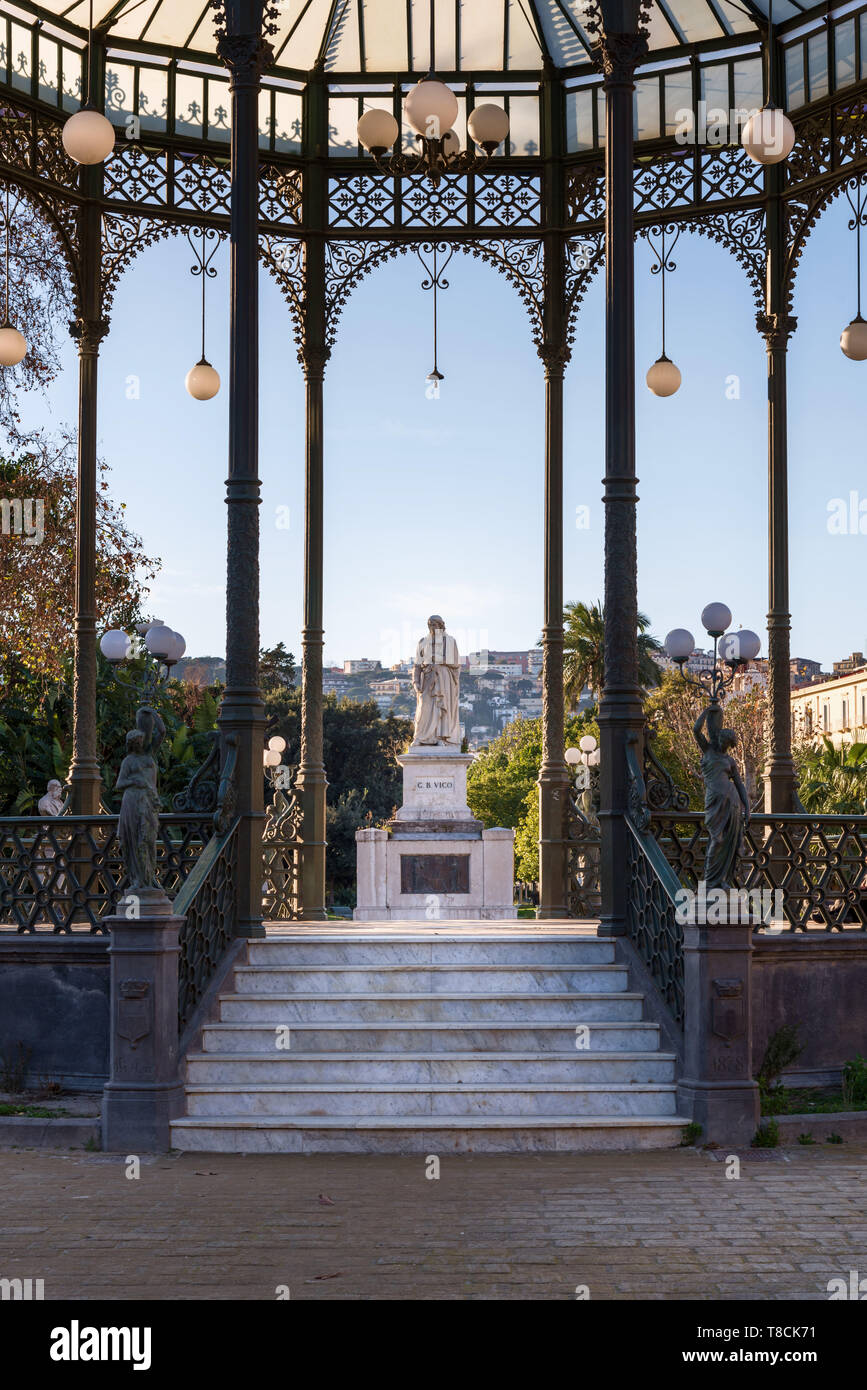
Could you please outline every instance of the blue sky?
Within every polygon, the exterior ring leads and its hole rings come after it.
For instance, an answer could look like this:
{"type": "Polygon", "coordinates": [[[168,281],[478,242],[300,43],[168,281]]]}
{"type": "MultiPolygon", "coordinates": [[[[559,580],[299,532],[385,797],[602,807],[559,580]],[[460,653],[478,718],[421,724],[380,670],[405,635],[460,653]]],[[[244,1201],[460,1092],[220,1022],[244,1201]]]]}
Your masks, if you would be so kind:
{"type": "MultiPolygon", "coordinates": [[[[325,657],[372,656],[388,662],[408,654],[430,611],[440,611],[463,647],[523,648],[538,640],[542,614],[543,377],[524,307],[504,277],[471,256],[455,255],[446,273],[451,286],[440,298],[440,399],[425,398],[431,359],[431,304],[416,257],[407,254],[362,280],[344,310],[326,381],[325,657]]],[[[697,633],[703,603],[722,598],[738,623],[763,633],[767,600],[766,370],[747,277],[727,251],[698,236],[683,234],[674,253],[678,269],[668,280],[667,351],[684,373],[680,393],[662,401],[647,392],[643,374],[659,353],[659,284],[643,241],[637,245],[637,449],[639,485],[639,600],[659,636],[675,625],[697,633]],[[727,382],[739,378],[739,398],[727,399],[727,382]]],[[[227,389],[227,246],[217,252],[218,279],[209,286],[208,355],[223,376],[223,390],[213,402],[195,403],[184,391],[184,375],[198,357],[198,282],[188,272],[193,257],[184,239],[143,251],[120,282],[102,355],[99,436],[115,497],[126,502],[129,523],[164,564],[151,601],[152,612],[186,634],[189,654],[223,654],[227,389]],[[129,377],[140,378],[139,399],[130,399],[129,377]]],[[[790,524],[793,654],[830,662],[867,645],[863,576],[867,536],[828,534],[828,504],[855,491],[867,498],[863,432],[867,363],[851,363],[839,352],[839,332],[855,313],[854,244],[842,199],[830,209],[807,245],[796,287],[797,331],[789,352],[790,524]]],[[[262,641],[299,651],[302,607],[304,396],[288,312],[272,280],[263,273],[261,307],[262,641]]],[[[603,282],[600,275],[585,298],[566,382],[565,455],[565,598],[591,601],[602,595],[604,390],[603,282]],[[589,527],[576,528],[576,508],[589,506],[589,527]]],[[[26,400],[25,423],[51,425],[75,419],[77,378],[75,353],[67,347],[63,374],[47,395],[26,400]]]]}

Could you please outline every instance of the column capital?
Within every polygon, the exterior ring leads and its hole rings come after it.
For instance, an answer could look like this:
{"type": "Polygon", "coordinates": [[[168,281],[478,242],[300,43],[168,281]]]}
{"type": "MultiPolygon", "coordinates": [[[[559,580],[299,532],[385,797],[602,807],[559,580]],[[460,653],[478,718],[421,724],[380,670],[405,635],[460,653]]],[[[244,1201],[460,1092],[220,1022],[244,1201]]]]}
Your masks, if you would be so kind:
{"type": "Polygon", "coordinates": [[[647,34],[640,30],[623,33],[610,33],[602,29],[593,48],[594,56],[604,75],[603,88],[628,85],[633,85],[635,68],[646,57],[648,50],[647,34]]]}
{"type": "Polygon", "coordinates": [[[756,323],[758,331],[764,338],[769,349],[786,349],[789,338],[797,328],[797,318],[786,313],[766,313],[761,311],[756,314],[756,323]]]}
{"type": "Polygon", "coordinates": [[[564,342],[556,343],[543,343],[538,346],[538,354],[543,364],[546,379],[561,378],[571,358],[571,349],[568,343],[564,342]]]}
{"type": "Polygon", "coordinates": [[[102,341],[109,331],[109,320],[103,317],[95,318],[80,317],[69,321],[69,330],[71,335],[78,343],[80,354],[97,354],[102,341]]]}
{"type": "Polygon", "coordinates": [[[302,346],[299,354],[306,382],[323,380],[326,366],[330,358],[331,350],[329,346],[310,347],[302,346]]]}
{"type": "Polygon", "coordinates": [[[274,50],[269,41],[258,34],[236,34],[219,33],[217,39],[217,54],[230,73],[230,90],[241,87],[258,87],[263,74],[274,62],[274,50]]]}

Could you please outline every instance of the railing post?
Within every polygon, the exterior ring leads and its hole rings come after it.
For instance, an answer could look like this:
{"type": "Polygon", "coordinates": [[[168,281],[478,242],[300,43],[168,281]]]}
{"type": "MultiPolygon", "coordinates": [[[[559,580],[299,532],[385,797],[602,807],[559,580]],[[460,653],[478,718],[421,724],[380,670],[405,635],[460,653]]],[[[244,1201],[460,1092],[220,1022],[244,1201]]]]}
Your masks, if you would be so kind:
{"type": "Polygon", "coordinates": [[[603,0],[603,27],[598,49],[603,68],[606,99],[605,187],[606,191],[605,255],[606,293],[606,412],[604,640],[604,686],[599,708],[600,748],[600,800],[602,913],[600,932],[621,936],[626,930],[628,882],[624,870],[627,849],[625,817],[628,795],[627,740],[643,727],[642,697],[638,682],[637,629],[637,560],[635,451],[633,97],[635,67],[647,51],[647,38],[639,29],[639,6],[636,0],[607,5],[603,0]],[[608,20],[609,8],[616,19],[608,20]]]}
{"type": "Polygon", "coordinates": [[[178,991],[179,931],[183,918],[175,917],[171,901],[161,889],[142,888],[120,900],[117,913],[104,921],[110,932],[110,1079],[103,1091],[103,1148],[132,1154],[140,1151],[163,1152],[170,1148],[170,1122],[183,1111],[184,1093],[178,1067],[178,991]]]}
{"type": "Polygon", "coordinates": [[[229,71],[232,114],[231,149],[231,263],[229,457],[226,501],[228,506],[226,683],[219,718],[222,733],[237,735],[237,809],[239,816],[237,935],[248,936],[262,934],[262,835],[264,820],[264,786],[262,755],[265,715],[258,675],[259,639],[259,529],[260,481],[258,475],[258,102],[262,71],[273,61],[273,50],[262,34],[264,4],[255,0],[226,0],[224,27],[218,34],[217,51],[229,71]]]}
{"type": "Polygon", "coordinates": [[[702,1141],[744,1146],[751,1142],[759,1122],[759,1090],[752,1074],[752,1018],[751,989],[752,925],[684,925],[685,1050],[683,1076],[677,1085],[685,1110],[702,1129],[702,1141]]]}

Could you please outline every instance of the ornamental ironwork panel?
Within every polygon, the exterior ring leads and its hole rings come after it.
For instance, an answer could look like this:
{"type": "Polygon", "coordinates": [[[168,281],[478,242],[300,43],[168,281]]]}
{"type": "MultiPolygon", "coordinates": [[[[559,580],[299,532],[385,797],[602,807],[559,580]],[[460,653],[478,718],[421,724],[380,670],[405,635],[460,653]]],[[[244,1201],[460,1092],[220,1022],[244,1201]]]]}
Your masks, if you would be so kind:
{"type": "Polygon", "coordinates": [[[570,791],[566,813],[566,844],[567,904],[570,917],[586,920],[598,917],[601,907],[600,858],[601,831],[595,814],[586,814],[579,804],[574,787],[570,791]]]}
{"type": "MultiPolygon", "coordinates": [[[[781,889],[785,927],[788,931],[867,929],[867,816],[769,815],[753,815],[745,832],[736,876],[738,889],[772,894],[781,889]]],[[[701,812],[654,814],[649,827],[681,883],[695,891],[703,876],[708,837],[701,812]]]]}
{"type": "Polygon", "coordinates": [[[700,158],[700,179],[699,202],[711,204],[716,201],[727,200],[762,199],[764,192],[764,168],[752,160],[741,146],[708,147],[702,151],[700,158]]]}
{"type": "Polygon", "coordinates": [[[171,154],[163,148],[146,146],[137,142],[130,142],[123,145],[116,145],[114,152],[104,162],[104,192],[108,200],[147,206],[167,206],[171,203],[170,188],[171,154]]]}
{"type": "Polygon", "coordinates": [[[206,991],[235,934],[238,900],[237,845],[239,822],[236,821],[227,833],[211,841],[175,902],[174,911],[185,919],[179,929],[178,1019],[180,1032],[185,1027],[206,991]]]}
{"type": "Polygon", "coordinates": [[[302,176],[300,170],[275,163],[260,162],[259,173],[259,211],[261,219],[268,223],[300,223],[302,208],[302,176]]]}
{"type": "Polygon", "coordinates": [[[683,930],[676,918],[674,902],[655,866],[646,841],[627,818],[628,831],[626,841],[628,886],[627,897],[627,929],[630,940],[649,971],[673,1018],[683,1028],[685,1014],[684,985],[683,930]]]}
{"type": "Polygon", "coordinates": [[[478,227],[500,227],[504,228],[538,226],[542,223],[542,203],[541,176],[537,173],[494,172],[477,173],[473,176],[474,186],[474,224],[478,227]]]}
{"type": "Polygon", "coordinates": [[[395,181],[382,176],[363,173],[353,173],[329,177],[328,210],[329,225],[334,228],[352,228],[359,229],[393,227],[396,222],[397,195],[395,181]]]}
{"type": "MultiPolygon", "coordinates": [[[[95,935],[106,932],[102,919],[113,912],[129,886],[117,836],[117,816],[105,815],[97,817],[65,816],[43,820],[32,818],[0,818],[0,928],[15,927],[20,934],[43,930],[65,933],[82,926],[95,935]]],[[[157,844],[157,874],[161,886],[170,897],[179,891],[214,832],[211,817],[165,815],[160,817],[160,832],[157,844]]]]}
{"type": "Polygon", "coordinates": [[[695,202],[693,155],[689,147],[684,147],[675,152],[636,164],[634,175],[634,208],[636,214],[666,212],[670,209],[687,206],[695,202]]]}
{"type": "Polygon", "coordinates": [[[263,916],[266,921],[298,920],[302,916],[301,861],[303,847],[300,834],[302,819],[302,808],[290,781],[288,785],[275,789],[273,800],[267,811],[263,836],[263,916]]]}

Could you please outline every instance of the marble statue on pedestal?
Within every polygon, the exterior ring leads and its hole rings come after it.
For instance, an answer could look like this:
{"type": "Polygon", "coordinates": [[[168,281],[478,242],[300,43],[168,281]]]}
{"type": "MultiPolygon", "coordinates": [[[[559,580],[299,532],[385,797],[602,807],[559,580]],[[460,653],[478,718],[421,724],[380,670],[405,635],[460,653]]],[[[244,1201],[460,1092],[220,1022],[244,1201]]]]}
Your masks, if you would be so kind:
{"type": "Polygon", "coordinates": [[[446,632],[444,621],[439,615],[432,615],[428,621],[428,635],[418,641],[413,667],[412,678],[417,700],[413,746],[442,746],[459,751],[461,743],[459,701],[459,655],[456,640],[446,632]]]}

